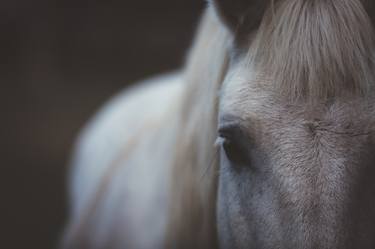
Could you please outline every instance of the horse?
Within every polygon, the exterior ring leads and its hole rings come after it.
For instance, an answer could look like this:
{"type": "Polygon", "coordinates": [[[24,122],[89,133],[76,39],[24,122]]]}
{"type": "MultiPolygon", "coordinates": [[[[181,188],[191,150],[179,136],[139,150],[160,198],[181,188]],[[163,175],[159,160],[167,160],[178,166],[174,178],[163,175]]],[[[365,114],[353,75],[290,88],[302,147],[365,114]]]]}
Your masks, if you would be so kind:
{"type": "Polygon", "coordinates": [[[371,0],[210,0],[204,13],[184,68],[180,71],[149,80],[120,94],[109,102],[93,119],[79,136],[72,162],[70,186],[71,213],[61,248],[134,248],[138,249],[159,248],[287,248],[320,249],[375,248],[375,93],[374,89],[375,79],[375,3],[371,0]]]}

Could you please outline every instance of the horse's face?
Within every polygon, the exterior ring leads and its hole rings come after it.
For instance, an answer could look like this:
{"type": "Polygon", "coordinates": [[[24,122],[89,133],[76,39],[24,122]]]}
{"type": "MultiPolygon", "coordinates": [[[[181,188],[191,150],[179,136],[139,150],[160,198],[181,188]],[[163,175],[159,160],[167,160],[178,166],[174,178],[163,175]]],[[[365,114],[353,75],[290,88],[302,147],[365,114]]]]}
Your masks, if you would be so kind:
{"type": "Polygon", "coordinates": [[[238,48],[222,87],[220,101],[218,129],[220,150],[220,170],[217,206],[217,228],[221,248],[228,248],[375,248],[375,97],[373,92],[375,80],[372,54],[375,50],[372,39],[374,32],[369,15],[374,12],[373,1],[363,0],[325,1],[291,0],[280,0],[270,1],[275,4],[264,16],[262,21],[251,22],[250,9],[265,10],[260,5],[267,5],[268,1],[215,0],[214,3],[219,14],[237,39],[238,48]],[[240,32],[248,32],[247,26],[263,24],[249,36],[240,32]],[[250,53],[240,53],[249,49],[250,53]]]}
{"type": "Polygon", "coordinates": [[[375,111],[373,100],[365,101],[362,97],[334,98],[328,103],[313,104],[301,101],[292,104],[282,98],[278,92],[273,90],[271,81],[253,73],[239,62],[225,80],[222,90],[219,117],[220,172],[217,208],[218,230],[221,248],[375,248],[375,141],[374,137],[375,111]]]}

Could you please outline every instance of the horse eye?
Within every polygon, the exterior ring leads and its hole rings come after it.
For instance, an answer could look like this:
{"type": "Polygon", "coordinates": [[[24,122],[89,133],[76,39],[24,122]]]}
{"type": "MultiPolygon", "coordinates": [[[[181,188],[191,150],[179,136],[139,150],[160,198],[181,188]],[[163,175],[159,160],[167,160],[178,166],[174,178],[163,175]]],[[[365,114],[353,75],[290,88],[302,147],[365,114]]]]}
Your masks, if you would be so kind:
{"type": "Polygon", "coordinates": [[[247,136],[244,136],[242,130],[237,127],[226,127],[219,130],[219,135],[222,140],[221,144],[227,158],[233,165],[238,166],[250,166],[251,162],[249,146],[247,140],[247,136]]]}
{"type": "Polygon", "coordinates": [[[225,138],[222,144],[223,149],[229,161],[236,165],[241,166],[245,166],[250,164],[249,151],[247,151],[247,148],[242,146],[242,144],[232,140],[226,139],[225,138]]]}

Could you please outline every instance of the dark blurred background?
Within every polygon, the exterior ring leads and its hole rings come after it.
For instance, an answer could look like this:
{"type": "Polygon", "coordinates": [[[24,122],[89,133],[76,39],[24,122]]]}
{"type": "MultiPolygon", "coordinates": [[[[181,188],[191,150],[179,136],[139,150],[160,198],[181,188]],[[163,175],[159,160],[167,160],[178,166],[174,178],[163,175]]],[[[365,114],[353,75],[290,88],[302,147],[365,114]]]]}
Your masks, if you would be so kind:
{"type": "Polygon", "coordinates": [[[43,249],[55,248],[65,220],[67,208],[66,197],[66,169],[70,151],[75,137],[81,127],[98,108],[116,92],[137,80],[159,73],[178,68],[183,64],[186,50],[189,46],[196,26],[205,4],[203,0],[160,0],[156,1],[98,0],[2,0],[0,4],[0,78],[1,86],[0,95],[1,111],[0,115],[1,153],[2,157],[1,172],[0,200],[1,214],[0,248],[12,249],[27,248],[43,249]]]}

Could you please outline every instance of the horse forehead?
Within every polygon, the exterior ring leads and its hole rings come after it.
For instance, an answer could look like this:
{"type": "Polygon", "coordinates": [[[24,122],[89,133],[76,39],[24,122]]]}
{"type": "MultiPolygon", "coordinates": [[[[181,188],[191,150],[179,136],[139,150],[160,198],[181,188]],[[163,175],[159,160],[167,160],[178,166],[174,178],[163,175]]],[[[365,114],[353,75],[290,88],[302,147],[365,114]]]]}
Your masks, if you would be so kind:
{"type": "Polygon", "coordinates": [[[299,123],[318,125],[326,125],[349,126],[353,129],[360,129],[371,130],[375,129],[375,98],[371,98],[365,99],[361,97],[348,99],[341,97],[333,98],[330,103],[317,103],[313,104],[306,102],[290,103],[279,94],[272,85],[272,80],[263,75],[252,72],[241,73],[239,70],[227,77],[221,89],[220,115],[227,116],[238,117],[240,120],[261,123],[269,122],[280,125],[288,125],[288,123],[299,123]],[[279,124],[274,122],[279,120],[279,124]]]}

